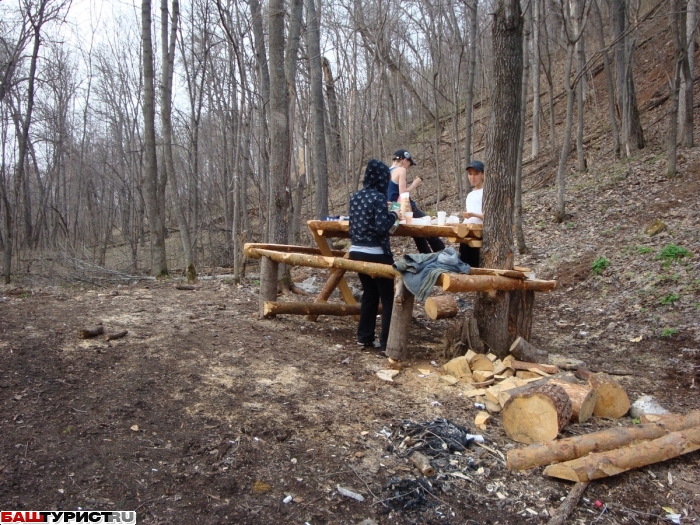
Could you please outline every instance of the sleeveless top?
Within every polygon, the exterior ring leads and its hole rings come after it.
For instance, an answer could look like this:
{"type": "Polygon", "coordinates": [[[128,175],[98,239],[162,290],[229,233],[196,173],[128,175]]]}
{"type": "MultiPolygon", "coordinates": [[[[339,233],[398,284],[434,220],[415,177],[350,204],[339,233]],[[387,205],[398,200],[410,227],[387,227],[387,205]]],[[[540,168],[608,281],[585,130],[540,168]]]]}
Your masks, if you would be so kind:
{"type": "MultiPolygon", "coordinates": [[[[399,185],[390,179],[389,182],[387,192],[387,200],[393,202],[397,202],[399,198],[399,185]]],[[[389,171],[392,172],[396,167],[391,167],[389,171]]]]}

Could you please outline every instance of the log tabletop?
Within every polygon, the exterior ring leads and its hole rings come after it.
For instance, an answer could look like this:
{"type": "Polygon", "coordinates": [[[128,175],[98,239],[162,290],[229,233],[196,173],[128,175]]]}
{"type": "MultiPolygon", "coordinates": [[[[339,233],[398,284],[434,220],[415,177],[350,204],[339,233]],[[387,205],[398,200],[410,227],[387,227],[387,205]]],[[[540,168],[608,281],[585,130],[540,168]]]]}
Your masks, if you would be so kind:
{"type": "MultiPolygon", "coordinates": [[[[482,224],[465,224],[461,223],[441,226],[434,225],[402,224],[390,235],[396,237],[443,237],[452,242],[464,243],[474,247],[481,247],[482,224]]],[[[310,230],[317,235],[328,238],[349,238],[349,221],[331,221],[311,220],[306,222],[310,230]]]]}

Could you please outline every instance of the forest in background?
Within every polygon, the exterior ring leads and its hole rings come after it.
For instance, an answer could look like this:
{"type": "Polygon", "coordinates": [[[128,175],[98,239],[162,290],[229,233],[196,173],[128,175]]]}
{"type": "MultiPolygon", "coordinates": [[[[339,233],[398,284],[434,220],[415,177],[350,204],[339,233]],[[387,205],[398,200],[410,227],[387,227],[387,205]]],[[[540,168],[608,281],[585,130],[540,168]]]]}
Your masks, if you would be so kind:
{"type": "MultiPolygon", "coordinates": [[[[462,202],[468,190],[463,166],[486,150],[491,104],[497,81],[494,76],[493,13],[502,2],[317,2],[313,0],[225,2],[143,2],[102,15],[100,24],[81,20],[76,38],[66,38],[74,5],[62,0],[6,0],[0,4],[0,246],[6,283],[14,272],[30,272],[36,260],[49,257],[70,267],[159,276],[201,266],[231,266],[237,279],[243,270],[242,243],[253,241],[298,243],[304,219],[344,213],[349,196],[358,186],[366,160],[374,156],[386,160],[397,147],[408,147],[430,176],[426,207],[433,208],[448,196],[462,202]]],[[[660,125],[667,129],[667,175],[675,176],[676,146],[693,147],[693,93],[696,16],[695,0],[636,1],[632,0],[538,0],[522,4],[522,91],[519,117],[499,116],[520,123],[516,188],[522,187],[523,163],[531,170],[551,171],[558,189],[555,221],[566,219],[565,174],[587,170],[586,142],[593,136],[607,134],[612,142],[611,157],[632,158],[647,140],[639,108],[665,110],[660,125]],[[664,80],[662,88],[640,96],[636,88],[641,70],[664,80]],[[638,59],[640,46],[650,46],[657,58],[652,68],[638,59]]],[[[518,193],[514,210],[518,245],[524,249],[518,193]]]]}

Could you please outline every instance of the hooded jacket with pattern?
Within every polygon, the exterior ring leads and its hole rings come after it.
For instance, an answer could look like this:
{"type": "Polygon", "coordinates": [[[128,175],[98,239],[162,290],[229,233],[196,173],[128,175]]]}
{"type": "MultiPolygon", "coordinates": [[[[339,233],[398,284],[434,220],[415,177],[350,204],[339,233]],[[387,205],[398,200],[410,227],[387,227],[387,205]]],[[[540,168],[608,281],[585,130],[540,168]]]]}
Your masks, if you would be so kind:
{"type": "Polygon", "coordinates": [[[396,229],[397,214],[388,210],[386,193],[390,176],[389,166],[380,161],[373,159],[368,162],[363,181],[363,189],[353,194],[350,201],[349,222],[349,230],[353,246],[378,246],[382,248],[385,255],[392,256],[389,238],[389,234],[396,229]]]}

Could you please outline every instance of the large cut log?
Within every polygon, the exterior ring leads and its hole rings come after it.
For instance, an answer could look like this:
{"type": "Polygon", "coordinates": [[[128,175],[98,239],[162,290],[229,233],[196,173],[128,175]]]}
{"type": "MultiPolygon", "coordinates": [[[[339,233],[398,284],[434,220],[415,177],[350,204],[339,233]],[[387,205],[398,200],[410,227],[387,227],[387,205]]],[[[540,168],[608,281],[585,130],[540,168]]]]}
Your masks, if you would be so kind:
{"type": "Polygon", "coordinates": [[[671,433],[659,438],[634,444],[621,448],[604,452],[594,453],[584,457],[558,464],[551,465],[544,470],[545,475],[577,482],[584,482],[611,476],[633,469],[667,460],[700,449],[700,426],[689,429],[671,433]]]}
{"type": "Polygon", "coordinates": [[[510,439],[527,444],[554,440],[571,418],[572,410],[571,402],[565,391],[558,385],[546,384],[528,389],[521,393],[511,397],[503,406],[502,419],[503,428],[510,439]]]}
{"type": "Polygon", "coordinates": [[[536,444],[520,449],[508,450],[506,467],[510,470],[521,470],[533,468],[539,466],[568,461],[585,456],[593,452],[599,452],[621,448],[635,442],[660,438],[670,432],[674,432],[700,426],[700,411],[694,411],[685,416],[677,415],[670,415],[661,422],[636,425],[629,427],[615,427],[601,431],[567,438],[548,443],[536,444]]]}
{"type": "Polygon", "coordinates": [[[586,386],[553,378],[549,382],[549,384],[555,384],[563,388],[569,397],[572,403],[572,421],[578,423],[582,423],[588,420],[593,414],[597,396],[595,390],[586,386]]]}
{"type": "Polygon", "coordinates": [[[608,374],[600,373],[593,373],[584,369],[578,369],[576,372],[577,377],[588,380],[588,384],[596,391],[596,404],[594,410],[594,415],[598,417],[619,418],[625,415],[630,409],[630,401],[628,396],[624,389],[608,374]]]}
{"type": "Polygon", "coordinates": [[[521,337],[518,337],[512,344],[509,350],[512,355],[521,361],[546,364],[548,360],[548,352],[535,347],[521,337]]]}
{"type": "MultiPolygon", "coordinates": [[[[536,379],[526,379],[524,386],[516,387],[510,387],[506,390],[504,387],[498,394],[499,403],[502,407],[513,396],[518,395],[535,386],[542,386],[555,379],[566,382],[578,383],[574,375],[568,372],[561,372],[553,376],[545,377],[540,377],[536,379]]],[[[510,364],[510,360],[506,360],[506,364],[510,364]]]]}
{"type": "Polygon", "coordinates": [[[430,297],[425,301],[425,311],[428,316],[429,317],[434,320],[446,318],[452,318],[457,316],[459,312],[459,309],[454,296],[450,295],[430,297]]]}
{"type": "MultiPolygon", "coordinates": [[[[264,317],[268,318],[273,317],[278,314],[311,315],[317,316],[322,315],[339,316],[360,315],[360,305],[352,305],[333,303],[286,302],[265,301],[264,306],[264,317]]],[[[381,303],[379,306],[379,313],[381,313],[381,303]]]]}
{"type": "Polygon", "coordinates": [[[402,278],[398,278],[396,283],[390,329],[386,351],[387,356],[397,360],[405,360],[408,355],[409,332],[411,324],[413,307],[415,297],[405,286],[402,278]]]}
{"type": "Polygon", "coordinates": [[[453,292],[482,292],[501,291],[528,290],[544,292],[548,292],[556,287],[556,281],[548,281],[533,279],[528,279],[524,280],[495,275],[477,275],[444,273],[441,277],[441,284],[444,291],[453,292]]]}

